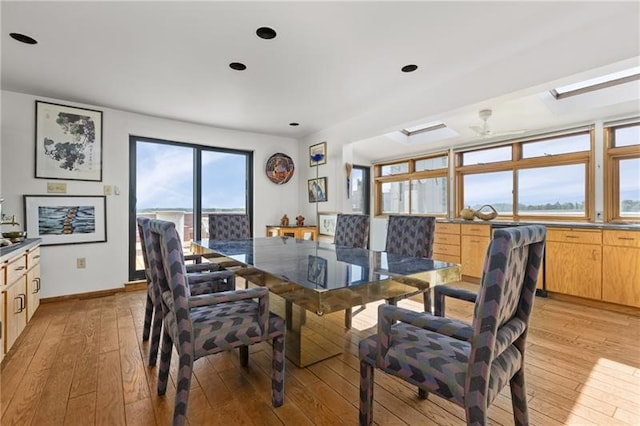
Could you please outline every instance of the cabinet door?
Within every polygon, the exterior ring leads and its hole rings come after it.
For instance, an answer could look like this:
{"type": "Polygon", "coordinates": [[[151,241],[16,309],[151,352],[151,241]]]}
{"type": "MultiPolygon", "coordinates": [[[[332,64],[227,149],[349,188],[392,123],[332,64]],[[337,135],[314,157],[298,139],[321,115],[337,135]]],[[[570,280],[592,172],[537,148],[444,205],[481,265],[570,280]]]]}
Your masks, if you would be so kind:
{"type": "Polygon", "coordinates": [[[6,327],[5,346],[5,354],[11,347],[27,324],[26,307],[27,300],[26,295],[26,287],[24,275],[8,287],[5,293],[5,305],[6,309],[5,314],[6,327]]]}
{"type": "Polygon", "coordinates": [[[34,313],[38,308],[40,303],[40,288],[41,284],[40,275],[40,264],[36,263],[27,273],[27,320],[31,320],[34,313]]]}
{"type": "Polygon", "coordinates": [[[471,277],[477,278],[481,277],[487,250],[490,242],[490,238],[486,237],[470,235],[462,235],[461,240],[461,274],[471,277]]]}
{"type": "Polygon", "coordinates": [[[585,244],[576,244],[551,241],[547,241],[546,254],[546,289],[550,291],[593,299],[602,299],[602,249],[601,245],[585,244]]]}
{"type": "Polygon", "coordinates": [[[602,297],[604,301],[616,303],[631,306],[640,307],[640,248],[608,246],[604,246],[603,261],[603,274],[602,297]]]}

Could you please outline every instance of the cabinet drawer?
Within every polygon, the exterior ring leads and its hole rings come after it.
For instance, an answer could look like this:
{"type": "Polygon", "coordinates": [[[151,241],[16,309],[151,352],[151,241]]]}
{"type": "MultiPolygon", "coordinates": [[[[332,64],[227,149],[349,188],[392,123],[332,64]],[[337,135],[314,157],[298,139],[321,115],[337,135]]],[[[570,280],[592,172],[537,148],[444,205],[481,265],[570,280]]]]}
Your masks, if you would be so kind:
{"type": "Polygon", "coordinates": [[[453,256],[460,256],[460,245],[454,245],[442,244],[435,242],[433,248],[434,258],[437,254],[441,254],[453,256]]]}
{"type": "Polygon", "coordinates": [[[468,224],[461,224],[461,233],[464,235],[481,236],[486,237],[490,237],[491,229],[490,225],[468,224]]]}
{"type": "Polygon", "coordinates": [[[595,244],[601,244],[602,238],[602,233],[598,230],[579,230],[564,228],[547,228],[547,241],[551,241],[572,243],[595,244]]]}
{"type": "Polygon", "coordinates": [[[29,250],[27,256],[27,263],[26,265],[29,270],[37,264],[39,264],[40,258],[40,249],[41,248],[37,247],[36,248],[29,250]]]}
{"type": "Polygon", "coordinates": [[[613,230],[603,230],[603,243],[607,245],[625,247],[633,247],[640,248],[640,232],[629,231],[613,230]]]}
{"type": "Polygon", "coordinates": [[[9,285],[13,283],[18,279],[25,274],[26,270],[26,256],[20,256],[7,265],[7,273],[6,284],[9,285]]]}
{"type": "Polygon", "coordinates": [[[435,229],[436,235],[441,233],[444,234],[459,234],[460,232],[460,224],[454,223],[446,223],[436,222],[435,229]]]}
{"type": "Polygon", "coordinates": [[[456,245],[460,245],[460,238],[459,234],[442,234],[436,233],[435,236],[434,240],[434,244],[443,244],[456,245]]]}

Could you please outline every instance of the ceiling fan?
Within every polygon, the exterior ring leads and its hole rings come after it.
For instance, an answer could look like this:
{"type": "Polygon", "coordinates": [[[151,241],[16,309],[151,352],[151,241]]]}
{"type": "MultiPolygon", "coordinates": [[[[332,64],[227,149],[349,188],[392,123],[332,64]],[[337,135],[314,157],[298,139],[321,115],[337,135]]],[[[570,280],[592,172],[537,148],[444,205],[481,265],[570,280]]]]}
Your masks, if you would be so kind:
{"type": "Polygon", "coordinates": [[[491,129],[488,124],[488,120],[492,115],[492,109],[483,109],[479,111],[479,117],[483,122],[482,126],[470,126],[470,129],[474,131],[477,135],[483,138],[487,138],[501,136],[520,134],[524,133],[527,130],[514,130],[508,131],[496,132],[491,129]]]}

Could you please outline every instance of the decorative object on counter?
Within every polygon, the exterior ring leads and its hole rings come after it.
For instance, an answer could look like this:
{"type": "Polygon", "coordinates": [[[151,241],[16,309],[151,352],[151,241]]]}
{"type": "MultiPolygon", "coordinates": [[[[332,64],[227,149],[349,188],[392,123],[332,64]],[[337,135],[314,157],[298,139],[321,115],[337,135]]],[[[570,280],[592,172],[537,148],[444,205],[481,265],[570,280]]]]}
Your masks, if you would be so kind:
{"type": "Polygon", "coordinates": [[[40,101],[36,101],[36,135],[35,178],[41,178],[92,181],[102,181],[102,111],[73,107],[40,101]]]}
{"type": "Polygon", "coordinates": [[[47,195],[24,195],[25,230],[33,238],[42,238],[42,246],[53,245],[106,242],[107,238],[106,227],[106,196],[69,196],[47,195]]]}
{"type": "Polygon", "coordinates": [[[465,220],[474,220],[475,215],[475,211],[469,206],[460,211],[460,216],[465,220]]]}
{"type": "Polygon", "coordinates": [[[326,142],[322,142],[317,144],[309,146],[310,163],[310,167],[318,166],[319,165],[326,164],[326,142]]]}
{"type": "Polygon", "coordinates": [[[498,212],[493,206],[489,205],[484,205],[478,209],[474,212],[474,215],[480,219],[486,221],[494,219],[498,216],[498,212]],[[482,210],[484,209],[487,208],[491,211],[487,213],[483,213],[482,210]]]}
{"type": "Polygon", "coordinates": [[[25,231],[12,231],[10,232],[3,232],[2,235],[3,238],[10,240],[11,243],[21,242],[22,241],[26,238],[27,234],[25,231]]]}
{"type": "Polygon", "coordinates": [[[305,217],[301,215],[300,215],[295,218],[296,220],[296,226],[304,226],[304,223],[305,217]]]}
{"type": "Polygon", "coordinates": [[[289,219],[287,215],[285,213],[280,220],[281,227],[282,226],[288,226],[289,224],[289,219]]]}
{"type": "Polygon", "coordinates": [[[265,169],[265,172],[269,180],[278,185],[285,184],[290,180],[294,173],[294,169],[295,169],[293,160],[288,155],[281,153],[275,153],[267,161],[265,169]]]}
{"type": "Polygon", "coordinates": [[[347,194],[347,198],[350,198],[350,194],[351,184],[350,186],[351,181],[351,177],[352,169],[353,167],[351,163],[345,163],[346,181],[347,194]]]}

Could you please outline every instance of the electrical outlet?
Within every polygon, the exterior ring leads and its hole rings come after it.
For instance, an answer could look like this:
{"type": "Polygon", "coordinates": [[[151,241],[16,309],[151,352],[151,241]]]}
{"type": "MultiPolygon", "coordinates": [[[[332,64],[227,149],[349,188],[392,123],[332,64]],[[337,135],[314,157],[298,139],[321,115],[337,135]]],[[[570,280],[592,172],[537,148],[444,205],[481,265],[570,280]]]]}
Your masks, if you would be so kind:
{"type": "Polygon", "coordinates": [[[104,195],[108,196],[112,195],[112,186],[110,185],[104,185],[104,195]]]}
{"type": "Polygon", "coordinates": [[[82,269],[86,268],[86,258],[82,257],[83,258],[77,258],[77,269],[82,269]]]}

